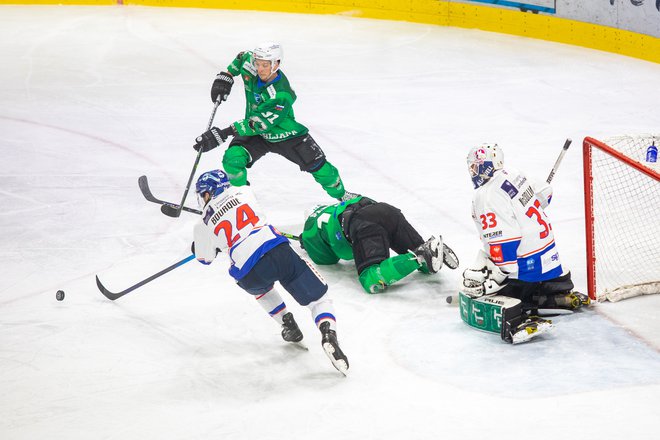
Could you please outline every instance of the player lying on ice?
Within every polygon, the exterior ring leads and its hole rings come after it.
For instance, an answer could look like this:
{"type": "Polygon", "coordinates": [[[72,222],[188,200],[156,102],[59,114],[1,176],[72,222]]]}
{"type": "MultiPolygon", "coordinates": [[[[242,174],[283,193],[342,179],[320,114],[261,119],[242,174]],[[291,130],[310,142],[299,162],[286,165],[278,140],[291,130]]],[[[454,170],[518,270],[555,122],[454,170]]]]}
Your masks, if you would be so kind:
{"type": "Polygon", "coordinates": [[[467,156],[467,163],[475,191],[472,204],[472,216],[483,244],[474,263],[464,271],[459,303],[462,319],[471,326],[484,330],[499,333],[504,341],[515,343],[524,342],[552,328],[551,321],[535,316],[538,308],[555,308],[575,310],[590,303],[588,296],[573,290],[574,286],[569,272],[564,273],[555,243],[551,224],[544,210],[551,201],[552,189],[549,184],[535,182],[524,174],[511,168],[503,168],[503,151],[495,144],[484,144],[472,149],[467,156]]]}
{"type": "Polygon", "coordinates": [[[327,206],[318,206],[306,220],[301,238],[301,244],[315,263],[321,265],[335,264],[340,260],[354,260],[360,283],[367,293],[381,293],[388,286],[418,270],[428,274],[438,272],[444,263],[452,269],[458,268],[459,260],[452,250],[442,242],[442,237],[431,237],[425,242],[420,235],[408,222],[400,210],[386,203],[378,202],[366,197],[358,196],[347,201],[327,206]],[[390,248],[399,255],[390,258],[390,248]]]}
{"type": "Polygon", "coordinates": [[[274,229],[267,221],[248,186],[237,187],[231,186],[225,173],[219,170],[202,173],[196,184],[196,192],[203,210],[201,220],[195,225],[193,251],[198,261],[208,265],[214,260],[218,251],[227,253],[231,262],[229,273],[245,291],[254,296],[259,304],[282,328],[282,338],[288,342],[299,342],[304,338],[302,333],[279,293],[273,286],[277,280],[299,304],[308,308],[321,333],[322,346],[335,368],[346,375],[349,366],[347,358],[339,347],[336,332],[336,322],[332,303],[326,294],[328,286],[315,269],[292,250],[287,239],[274,229]]]}
{"type": "Polygon", "coordinates": [[[253,50],[239,53],[229,65],[226,72],[219,73],[212,85],[211,96],[213,103],[218,99],[226,100],[232,88],[234,76],[239,76],[243,79],[246,101],[245,117],[224,129],[212,128],[200,136],[194,148],[198,150],[209,151],[225,141],[230,136],[234,137],[224,154],[222,164],[233,186],[247,185],[247,169],[269,152],[275,153],[298,165],[301,171],[309,172],[331,197],[341,200],[354,196],[346,192],[338,171],[326,158],[324,152],[308,132],[308,128],[296,121],[293,109],[296,95],[287,78],[280,68],[282,60],[282,47],[276,43],[263,43],[253,50]]]}

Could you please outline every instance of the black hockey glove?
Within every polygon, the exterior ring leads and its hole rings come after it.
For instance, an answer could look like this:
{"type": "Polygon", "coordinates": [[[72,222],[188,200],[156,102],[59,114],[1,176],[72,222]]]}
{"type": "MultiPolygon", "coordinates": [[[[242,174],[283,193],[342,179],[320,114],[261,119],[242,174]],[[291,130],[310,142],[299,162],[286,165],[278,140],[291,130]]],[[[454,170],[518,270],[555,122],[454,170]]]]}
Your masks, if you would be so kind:
{"type": "Polygon", "coordinates": [[[215,126],[198,137],[197,136],[196,142],[192,147],[197,151],[207,152],[215,148],[225,141],[230,136],[234,136],[236,133],[232,124],[230,126],[224,129],[219,129],[215,126]]]}
{"type": "Polygon", "coordinates": [[[216,102],[220,97],[220,101],[226,101],[231,90],[232,86],[234,82],[232,75],[227,72],[220,72],[216,77],[212,85],[211,94],[212,102],[216,102]]]}

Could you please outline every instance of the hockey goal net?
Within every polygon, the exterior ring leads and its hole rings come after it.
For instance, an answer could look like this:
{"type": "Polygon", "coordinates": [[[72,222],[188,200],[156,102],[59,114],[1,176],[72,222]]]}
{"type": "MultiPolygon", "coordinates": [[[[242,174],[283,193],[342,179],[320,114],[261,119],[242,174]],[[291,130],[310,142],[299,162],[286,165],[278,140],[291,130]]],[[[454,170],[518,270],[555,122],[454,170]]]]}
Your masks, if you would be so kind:
{"type": "Polygon", "coordinates": [[[660,136],[624,136],[609,139],[603,142],[589,137],[584,138],[583,149],[588,290],[591,299],[616,301],[644,294],[660,293],[660,164],[658,160],[658,148],[660,144],[660,136]]]}

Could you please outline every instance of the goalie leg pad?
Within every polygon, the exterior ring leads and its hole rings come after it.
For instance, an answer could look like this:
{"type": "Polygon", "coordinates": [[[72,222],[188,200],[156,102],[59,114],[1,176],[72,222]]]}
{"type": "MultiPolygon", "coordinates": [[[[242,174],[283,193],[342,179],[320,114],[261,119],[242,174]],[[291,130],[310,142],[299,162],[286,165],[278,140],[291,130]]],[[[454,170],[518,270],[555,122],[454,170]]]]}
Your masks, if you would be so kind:
{"type": "Polygon", "coordinates": [[[472,298],[459,291],[459,307],[462,320],[470,326],[481,330],[498,334],[502,334],[503,323],[507,320],[511,321],[512,325],[522,323],[522,308],[521,301],[517,299],[499,295],[494,295],[476,298],[472,298]]]}

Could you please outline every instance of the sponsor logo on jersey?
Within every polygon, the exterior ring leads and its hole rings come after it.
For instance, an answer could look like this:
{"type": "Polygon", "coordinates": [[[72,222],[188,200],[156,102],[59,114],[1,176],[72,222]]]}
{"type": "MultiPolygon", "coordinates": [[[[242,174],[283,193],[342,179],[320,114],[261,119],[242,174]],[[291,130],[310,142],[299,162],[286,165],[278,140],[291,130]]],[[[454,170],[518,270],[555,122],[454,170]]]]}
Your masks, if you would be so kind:
{"type": "Polygon", "coordinates": [[[274,87],[271,83],[271,85],[266,88],[268,89],[266,89],[271,99],[274,99],[276,95],[276,92],[274,87]]]}
{"type": "Polygon", "coordinates": [[[501,230],[498,231],[490,232],[482,234],[483,238],[489,240],[502,237],[502,233],[503,234],[501,230]]]}
{"type": "Polygon", "coordinates": [[[501,245],[491,245],[490,248],[490,252],[491,260],[494,262],[503,262],[504,258],[503,257],[502,249],[501,245]]]}
{"type": "Polygon", "coordinates": [[[517,176],[514,180],[514,185],[519,189],[522,187],[525,182],[526,182],[527,178],[523,176],[517,176]]]}
{"type": "Polygon", "coordinates": [[[535,263],[534,258],[527,258],[525,263],[526,265],[527,271],[533,271],[535,268],[535,263]]]}
{"type": "Polygon", "coordinates": [[[218,210],[210,219],[213,224],[216,225],[223,215],[227,213],[231,209],[239,205],[239,199],[232,198],[224,204],[220,206],[218,210]]]}
{"type": "Polygon", "coordinates": [[[521,195],[519,199],[518,199],[523,207],[529,202],[534,195],[534,191],[532,187],[528,185],[528,187],[521,195]]]}
{"type": "Polygon", "coordinates": [[[502,188],[509,196],[509,197],[513,199],[518,193],[518,191],[514,185],[510,182],[508,180],[504,180],[504,181],[501,186],[501,190],[502,188]]]}
{"type": "Polygon", "coordinates": [[[242,68],[254,76],[257,74],[257,71],[253,64],[252,60],[246,60],[243,65],[242,68]]]}
{"type": "Polygon", "coordinates": [[[262,102],[262,98],[260,94],[258,93],[253,93],[253,96],[256,103],[259,104],[262,102]]]}

